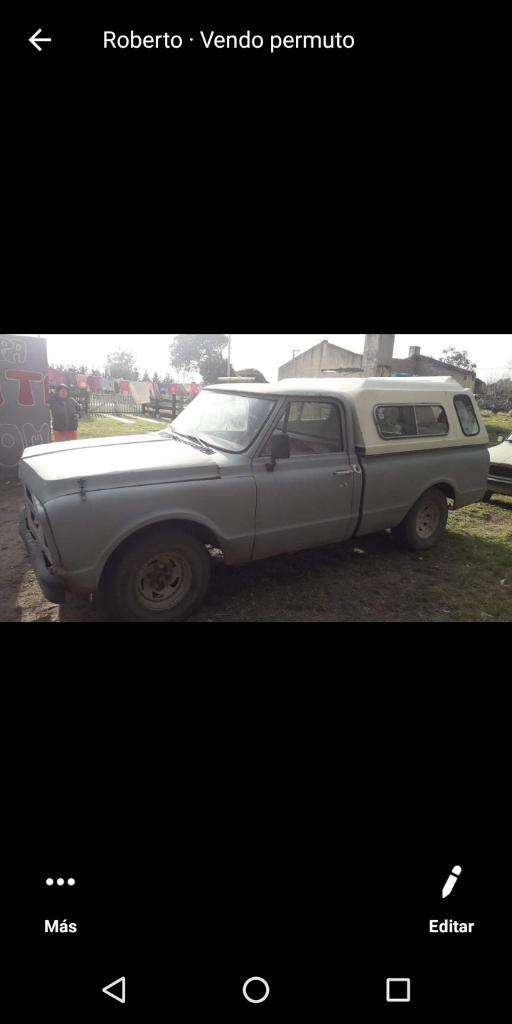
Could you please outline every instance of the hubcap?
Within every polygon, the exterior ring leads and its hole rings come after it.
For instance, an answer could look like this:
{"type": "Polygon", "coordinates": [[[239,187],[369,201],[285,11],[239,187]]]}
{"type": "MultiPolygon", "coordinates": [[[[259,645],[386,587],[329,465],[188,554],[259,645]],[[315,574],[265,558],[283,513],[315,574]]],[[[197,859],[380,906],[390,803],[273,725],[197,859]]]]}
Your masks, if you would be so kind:
{"type": "Polygon", "coordinates": [[[189,562],[179,552],[169,551],[161,554],[145,563],[137,574],[136,583],[136,591],[139,602],[148,609],[152,611],[164,611],[174,607],[185,598],[190,589],[192,581],[192,574],[189,562]]]}
{"type": "Polygon", "coordinates": [[[427,503],[420,510],[417,517],[417,530],[418,536],[422,539],[430,539],[435,533],[439,525],[440,519],[440,511],[437,505],[433,503],[427,503]]]}

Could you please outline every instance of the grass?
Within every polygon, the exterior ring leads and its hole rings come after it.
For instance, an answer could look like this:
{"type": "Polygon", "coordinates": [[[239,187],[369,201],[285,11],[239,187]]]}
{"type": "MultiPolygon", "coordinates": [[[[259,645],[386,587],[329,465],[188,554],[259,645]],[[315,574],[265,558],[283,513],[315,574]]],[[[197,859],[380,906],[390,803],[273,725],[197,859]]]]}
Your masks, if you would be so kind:
{"type": "Polygon", "coordinates": [[[441,579],[438,584],[451,604],[452,616],[460,620],[497,620],[512,621],[512,499],[504,496],[496,496],[490,504],[476,504],[460,510],[450,515],[446,542],[447,554],[449,544],[452,555],[449,565],[443,558],[441,579]]]}
{"type": "Polygon", "coordinates": [[[105,416],[99,416],[97,417],[84,418],[79,422],[78,433],[78,439],[84,439],[132,435],[161,430],[165,427],[165,423],[158,424],[149,422],[142,418],[135,418],[129,423],[123,423],[105,416]]]}
{"type": "Polygon", "coordinates": [[[512,413],[489,413],[486,415],[482,412],[482,418],[488,432],[490,443],[495,444],[499,442],[500,437],[508,437],[512,432],[512,413]]]}
{"type": "Polygon", "coordinates": [[[482,415],[486,426],[510,432],[512,432],[512,413],[505,413],[505,412],[485,414],[485,411],[482,415]]]}

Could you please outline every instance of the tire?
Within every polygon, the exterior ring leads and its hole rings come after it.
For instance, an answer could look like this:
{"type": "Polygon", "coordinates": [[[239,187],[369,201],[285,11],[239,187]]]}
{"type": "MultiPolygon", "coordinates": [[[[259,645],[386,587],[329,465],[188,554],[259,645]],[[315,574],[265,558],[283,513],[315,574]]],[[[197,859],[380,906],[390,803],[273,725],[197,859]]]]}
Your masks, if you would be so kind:
{"type": "Polygon", "coordinates": [[[416,551],[427,550],[435,546],[444,533],[446,527],[448,515],[448,505],[446,495],[436,487],[425,492],[412,508],[401,524],[392,531],[393,535],[400,546],[416,551]]]}
{"type": "Polygon", "coordinates": [[[117,621],[140,622],[169,622],[186,620],[200,606],[207,592],[211,575],[211,565],[210,556],[205,546],[192,534],[185,530],[171,527],[156,527],[136,537],[124,547],[108,568],[102,589],[109,617],[117,621]]]}
{"type": "Polygon", "coordinates": [[[486,503],[490,502],[493,496],[493,492],[487,491],[484,495],[482,499],[482,502],[486,503]]]}

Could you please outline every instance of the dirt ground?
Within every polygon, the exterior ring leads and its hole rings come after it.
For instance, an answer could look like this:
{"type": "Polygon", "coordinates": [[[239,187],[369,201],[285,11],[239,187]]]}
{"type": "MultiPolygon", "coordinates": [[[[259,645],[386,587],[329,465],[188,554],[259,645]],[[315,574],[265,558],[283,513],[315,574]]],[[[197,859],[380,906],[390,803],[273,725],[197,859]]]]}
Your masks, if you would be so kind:
{"type": "MultiPolygon", "coordinates": [[[[421,555],[397,549],[389,533],[238,567],[215,564],[211,588],[205,604],[192,621],[228,622],[265,621],[512,621],[512,499],[495,500],[491,505],[476,505],[452,515],[447,535],[436,548],[421,555]]],[[[63,606],[52,605],[43,598],[18,533],[18,517],[22,502],[22,488],[16,483],[0,483],[0,621],[98,622],[100,614],[94,602],[70,596],[63,606]]]]}

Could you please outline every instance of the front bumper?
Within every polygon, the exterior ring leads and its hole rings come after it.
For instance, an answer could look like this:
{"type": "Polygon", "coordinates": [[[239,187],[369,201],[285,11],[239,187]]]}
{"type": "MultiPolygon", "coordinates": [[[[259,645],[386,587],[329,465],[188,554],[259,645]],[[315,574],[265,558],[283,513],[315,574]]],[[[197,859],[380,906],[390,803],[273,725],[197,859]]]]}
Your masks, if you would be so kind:
{"type": "Polygon", "coordinates": [[[34,539],[28,527],[25,508],[20,514],[19,531],[39,583],[42,593],[48,601],[56,604],[65,603],[65,589],[62,583],[49,570],[41,550],[34,539]]]}
{"type": "Polygon", "coordinates": [[[488,484],[487,491],[494,493],[508,495],[512,495],[512,480],[502,477],[489,475],[488,480],[488,484]]]}

